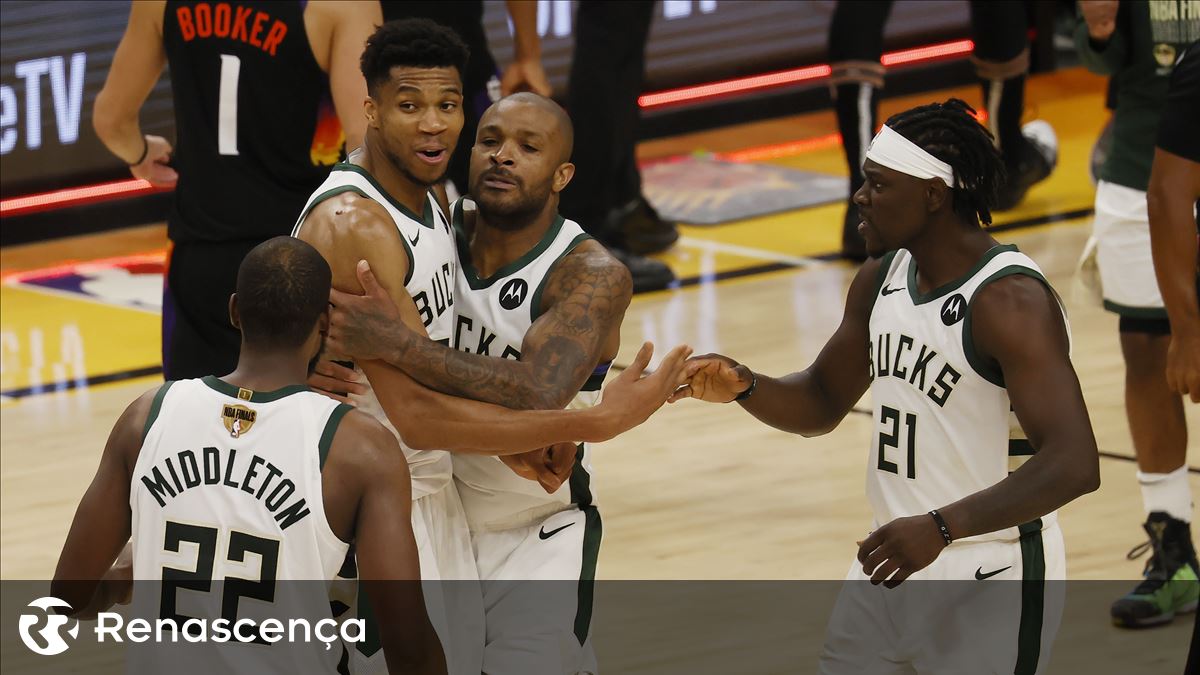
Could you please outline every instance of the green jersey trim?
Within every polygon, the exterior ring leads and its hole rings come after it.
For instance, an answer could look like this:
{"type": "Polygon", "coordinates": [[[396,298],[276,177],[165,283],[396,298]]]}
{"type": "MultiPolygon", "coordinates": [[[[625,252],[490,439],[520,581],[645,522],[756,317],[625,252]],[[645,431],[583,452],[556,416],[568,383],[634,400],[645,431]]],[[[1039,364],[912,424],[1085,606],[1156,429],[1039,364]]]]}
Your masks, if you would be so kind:
{"type": "Polygon", "coordinates": [[[142,433],[142,440],[144,441],[148,435],[152,426],[160,413],[162,404],[168,391],[176,381],[166,381],[158,390],[153,398],[142,433]]]}
{"type": "Polygon", "coordinates": [[[1022,560],[1022,588],[1017,660],[1014,671],[1014,675],[1036,675],[1041,648],[1041,637],[1045,607],[1045,582],[1046,568],[1042,532],[1042,523],[1039,519],[1019,526],[1022,560]]]}
{"type": "Polygon", "coordinates": [[[269,403],[297,393],[310,391],[306,385],[290,385],[272,391],[264,392],[253,391],[238,387],[210,375],[200,380],[212,389],[224,395],[253,403],[269,403]],[[249,392],[249,398],[242,397],[239,392],[249,392]]]}
{"type": "Polygon", "coordinates": [[[1106,299],[1103,302],[1104,309],[1124,317],[1142,319],[1167,319],[1168,315],[1166,309],[1161,307],[1133,307],[1116,303],[1106,299]]]}
{"type": "Polygon", "coordinates": [[[330,415],[321,436],[318,444],[319,460],[319,467],[323,470],[325,464],[330,450],[333,439],[342,419],[349,411],[353,409],[353,406],[344,403],[336,406],[330,415]]]}
{"type": "Polygon", "coordinates": [[[591,235],[584,233],[580,233],[571,241],[563,252],[555,261],[540,282],[532,297],[530,308],[531,322],[536,321],[543,313],[541,307],[541,300],[545,286],[558,263],[566,256],[572,252],[578,245],[587,240],[592,239],[591,235]]]}
{"type": "Polygon", "coordinates": [[[924,295],[918,291],[917,275],[918,271],[915,257],[910,256],[910,260],[908,272],[908,290],[914,305],[924,304],[944,296],[958,289],[972,278],[994,258],[1000,254],[1005,252],[1018,250],[1015,245],[996,245],[986,251],[982,257],[962,276],[935,289],[924,295]]]}
{"type": "MultiPolygon", "coordinates": [[[[374,201],[372,197],[356,186],[350,185],[342,185],[330,189],[314,198],[310,204],[304,211],[298,220],[296,226],[293,230],[292,236],[297,236],[301,225],[310,212],[319,204],[331,197],[347,192],[353,192],[366,199],[374,201]]],[[[404,282],[406,286],[411,281],[415,264],[414,254],[406,237],[400,232],[399,238],[404,248],[408,261],[408,268],[404,282]]]]}
{"type": "Polygon", "coordinates": [[[581,508],[585,516],[585,530],[583,544],[581,571],[577,593],[577,611],[574,623],[574,632],[581,646],[587,641],[590,631],[590,626],[593,610],[595,575],[603,529],[602,522],[598,509],[593,504],[581,508]]]}
{"type": "Polygon", "coordinates": [[[973,304],[980,291],[990,283],[1004,277],[1016,275],[1024,275],[1038,280],[1057,296],[1052,287],[1042,274],[1031,268],[1021,265],[1009,265],[992,274],[979,284],[966,308],[962,328],[962,340],[965,357],[972,368],[982,377],[993,384],[1001,388],[1005,387],[1003,373],[996,362],[985,361],[976,349],[973,338],[973,304]]]}
{"type": "MultiPolygon", "coordinates": [[[[518,272],[540,256],[555,240],[565,222],[561,215],[557,215],[540,241],[526,253],[515,260],[495,271],[492,275],[485,279],[481,279],[471,259],[467,236],[458,237],[457,242],[460,261],[460,269],[472,290],[479,290],[490,287],[497,281],[518,272]]],[[[453,210],[454,228],[460,232],[465,232],[462,216],[461,204],[457,204],[453,210]]]]}
{"type": "Polygon", "coordinates": [[[883,256],[880,260],[880,266],[877,272],[874,282],[874,288],[871,303],[871,309],[868,314],[872,311],[889,274],[896,255],[898,251],[890,251],[883,256]]]}
{"type": "Polygon", "coordinates": [[[410,218],[431,229],[435,229],[435,224],[433,210],[428,198],[429,192],[425,193],[422,215],[418,215],[395,199],[388,191],[381,186],[374,176],[362,167],[349,163],[339,163],[334,165],[332,171],[348,171],[356,173],[362,176],[381,194],[386,198],[391,205],[410,218]]]}

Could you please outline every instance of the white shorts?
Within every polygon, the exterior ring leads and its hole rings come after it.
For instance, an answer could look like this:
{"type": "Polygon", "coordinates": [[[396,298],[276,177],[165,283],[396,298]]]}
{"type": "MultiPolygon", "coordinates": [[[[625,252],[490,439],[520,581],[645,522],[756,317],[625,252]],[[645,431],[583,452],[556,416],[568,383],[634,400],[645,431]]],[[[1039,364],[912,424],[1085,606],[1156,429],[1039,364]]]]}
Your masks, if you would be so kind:
{"type": "MultiPolygon", "coordinates": [[[[483,606],[469,530],[456,487],[452,481],[442,489],[412,501],[412,523],[419,556],[424,598],[429,618],[439,637],[445,653],[448,675],[480,675],[483,656],[484,632],[483,606]]],[[[387,674],[387,669],[382,648],[373,644],[364,644],[354,651],[352,672],[356,674],[387,674]]]]}
{"type": "Polygon", "coordinates": [[[1101,180],[1097,187],[1093,231],[1096,258],[1105,308],[1120,315],[1135,318],[1166,318],[1163,300],[1157,284],[1151,250],[1147,204],[1145,192],[1101,180]]]}
{"type": "Polygon", "coordinates": [[[477,532],[473,536],[486,616],[486,639],[484,646],[482,671],[488,675],[558,675],[597,672],[595,658],[589,640],[595,572],[602,529],[599,513],[594,506],[573,507],[550,516],[541,522],[513,529],[477,532]]]}
{"type": "Polygon", "coordinates": [[[1062,615],[1065,592],[1065,551],[1060,528],[1055,524],[1022,535],[1020,541],[954,542],[929,566],[893,589],[872,585],[857,559],[852,565],[831,616],[820,661],[820,674],[951,673],[1034,675],[1045,670],[1062,615]]]}

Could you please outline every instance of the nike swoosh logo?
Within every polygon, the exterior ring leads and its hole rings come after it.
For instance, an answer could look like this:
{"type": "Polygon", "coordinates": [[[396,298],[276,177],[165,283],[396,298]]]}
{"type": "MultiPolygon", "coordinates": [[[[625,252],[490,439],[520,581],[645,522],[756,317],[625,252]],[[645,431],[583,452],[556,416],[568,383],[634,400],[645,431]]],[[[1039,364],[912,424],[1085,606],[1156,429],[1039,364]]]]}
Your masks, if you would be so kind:
{"type": "Polygon", "coordinates": [[[890,288],[886,286],[883,289],[881,295],[886,296],[893,293],[900,292],[904,288],[890,288]]]}
{"type": "Polygon", "coordinates": [[[416,236],[410,240],[409,239],[409,243],[413,246],[416,246],[419,240],[420,236],[420,231],[418,231],[416,236]]]}
{"type": "Polygon", "coordinates": [[[559,532],[566,529],[575,524],[576,523],[572,522],[548,532],[545,531],[544,526],[539,530],[539,537],[542,541],[550,538],[559,532]]]}
{"type": "Polygon", "coordinates": [[[1011,565],[997,570],[986,573],[982,573],[982,569],[980,566],[975,573],[975,580],[984,580],[999,574],[1011,568],[1011,565]]]}

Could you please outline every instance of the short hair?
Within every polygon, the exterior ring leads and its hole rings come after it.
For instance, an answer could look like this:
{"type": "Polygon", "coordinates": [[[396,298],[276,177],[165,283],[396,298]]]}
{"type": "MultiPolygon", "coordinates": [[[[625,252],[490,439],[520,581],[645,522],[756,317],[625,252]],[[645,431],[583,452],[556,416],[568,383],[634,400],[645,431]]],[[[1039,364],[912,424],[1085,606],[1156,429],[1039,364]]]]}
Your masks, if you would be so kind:
{"type": "Polygon", "coordinates": [[[258,245],[247,254],[239,267],[236,284],[237,303],[243,342],[257,346],[284,349],[300,347],[310,335],[314,326],[328,305],[332,277],[329,265],[318,251],[306,242],[287,236],[278,236],[258,245]]]}
{"type": "Polygon", "coordinates": [[[568,162],[572,154],[574,133],[572,120],[564,109],[552,99],[533,92],[517,92],[504,97],[493,106],[495,106],[504,101],[510,101],[523,104],[533,105],[549,113],[554,118],[559,129],[563,145],[561,162],[568,162]]]}
{"type": "Polygon", "coordinates": [[[975,225],[992,223],[991,212],[997,202],[998,192],[1005,178],[1004,163],[996,147],[991,132],[977,120],[975,110],[961,99],[952,98],[942,103],[934,103],[914,108],[894,115],[886,121],[886,125],[931,154],[952,167],[957,187],[953,191],[953,209],[960,217],[975,225]]]}
{"type": "Polygon", "coordinates": [[[379,87],[390,79],[391,68],[398,66],[426,68],[455,67],[458,71],[460,78],[464,76],[469,50],[461,38],[451,29],[424,18],[410,18],[383,23],[369,38],[360,59],[360,67],[370,94],[374,96],[379,87]]]}

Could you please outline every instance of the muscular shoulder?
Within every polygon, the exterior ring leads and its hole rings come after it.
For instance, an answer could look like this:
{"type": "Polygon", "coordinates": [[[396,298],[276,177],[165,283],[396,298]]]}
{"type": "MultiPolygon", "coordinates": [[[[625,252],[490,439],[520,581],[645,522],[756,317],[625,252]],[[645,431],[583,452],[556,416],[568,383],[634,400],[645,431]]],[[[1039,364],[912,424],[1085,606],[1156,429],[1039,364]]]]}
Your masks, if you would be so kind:
{"type": "Polygon", "coordinates": [[[363,478],[379,472],[407,471],[407,463],[395,436],[375,418],[357,410],[351,410],[340,421],[332,442],[327,465],[334,465],[343,470],[349,470],[363,478]]]}
{"type": "Polygon", "coordinates": [[[971,303],[972,337],[982,353],[1000,361],[1007,354],[1022,352],[1048,352],[1066,354],[1068,346],[1066,326],[1055,295],[1047,284],[1036,278],[1021,273],[1001,278],[986,285],[976,293],[971,303]]]}
{"type": "Polygon", "coordinates": [[[632,295],[632,278],[628,268],[614,257],[596,240],[586,240],[567,253],[549,272],[544,293],[544,308],[577,293],[584,293],[594,296],[601,296],[618,306],[621,312],[627,307],[632,295]]]}
{"type": "Polygon", "coordinates": [[[370,198],[350,191],[329,197],[315,206],[306,216],[297,236],[317,248],[332,267],[334,287],[358,289],[355,268],[359,260],[388,259],[407,269],[407,260],[394,223],[385,207],[370,198]]]}

